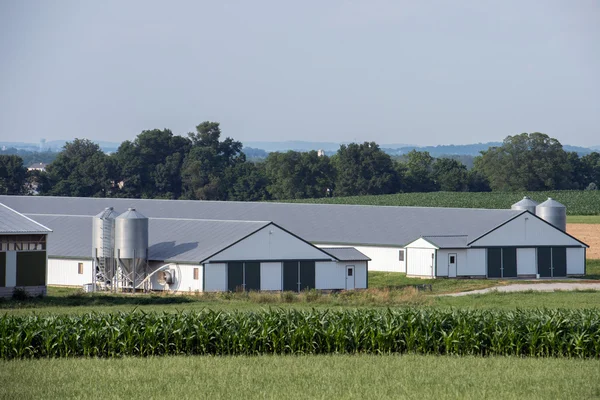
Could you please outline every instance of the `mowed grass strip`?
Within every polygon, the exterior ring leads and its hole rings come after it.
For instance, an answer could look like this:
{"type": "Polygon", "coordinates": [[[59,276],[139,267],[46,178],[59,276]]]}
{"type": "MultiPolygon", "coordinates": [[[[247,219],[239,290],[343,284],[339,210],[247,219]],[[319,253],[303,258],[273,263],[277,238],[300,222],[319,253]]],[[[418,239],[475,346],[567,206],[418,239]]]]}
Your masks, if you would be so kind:
{"type": "Polygon", "coordinates": [[[334,355],[328,356],[194,357],[173,357],[106,359],[62,359],[5,361],[0,363],[0,398],[15,399],[125,398],[130,399],[196,399],[200,398],[221,399],[241,398],[248,399],[435,399],[587,399],[600,397],[600,361],[572,359],[535,359],[504,357],[442,357],[409,355],[403,356],[334,355]]]}
{"type": "MultiPolygon", "coordinates": [[[[81,314],[93,312],[129,312],[133,310],[152,312],[200,311],[206,309],[230,311],[256,311],[270,308],[295,309],[330,309],[335,310],[365,308],[409,307],[463,307],[477,309],[556,308],[578,309],[600,307],[600,292],[504,293],[477,295],[460,298],[437,297],[438,294],[459,292],[517,283],[529,283],[533,281],[513,280],[502,281],[496,280],[444,279],[426,280],[410,278],[401,273],[370,271],[369,275],[370,289],[366,291],[347,292],[336,294],[326,294],[313,291],[299,294],[289,293],[209,293],[194,295],[150,294],[86,294],[75,288],[48,287],[48,297],[28,299],[24,301],[0,298],[0,315],[63,314],[81,314]],[[413,286],[430,285],[432,292],[419,290],[413,286]]],[[[587,279],[600,279],[600,260],[587,260],[587,279]]]]}
{"type": "Polygon", "coordinates": [[[567,216],[567,223],[584,224],[600,224],[600,215],[571,215],[567,216]]]}

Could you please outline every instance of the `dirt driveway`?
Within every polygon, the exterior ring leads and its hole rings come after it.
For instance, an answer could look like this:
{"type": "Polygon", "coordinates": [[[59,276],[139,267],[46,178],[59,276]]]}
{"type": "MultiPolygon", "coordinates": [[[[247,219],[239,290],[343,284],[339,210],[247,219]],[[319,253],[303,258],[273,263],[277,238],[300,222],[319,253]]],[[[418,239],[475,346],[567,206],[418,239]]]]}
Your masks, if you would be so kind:
{"type": "Polygon", "coordinates": [[[600,283],[572,283],[558,282],[556,283],[543,283],[521,284],[515,284],[503,286],[500,286],[484,289],[441,295],[439,296],[452,296],[452,297],[476,294],[483,294],[495,291],[500,292],[511,292],[534,291],[541,291],[545,292],[559,290],[565,291],[582,290],[600,290],[600,283]]]}
{"type": "Polygon", "coordinates": [[[600,224],[567,224],[567,233],[575,237],[590,246],[586,253],[586,259],[600,259],[600,224]]]}

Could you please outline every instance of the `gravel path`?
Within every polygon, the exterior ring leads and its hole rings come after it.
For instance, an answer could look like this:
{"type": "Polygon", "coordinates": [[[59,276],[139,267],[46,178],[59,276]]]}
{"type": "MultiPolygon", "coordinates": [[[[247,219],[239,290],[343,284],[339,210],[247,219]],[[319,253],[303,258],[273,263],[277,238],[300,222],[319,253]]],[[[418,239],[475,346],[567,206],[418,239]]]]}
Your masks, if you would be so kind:
{"type": "Polygon", "coordinates": [[[553,291],[560,290],[564,291],[581,290],[600,290],[600,283],[536,283],[534,284],[515,284],[495,287],[477,290],[441,295],[442,296],[463,296],[475,294],[483,294],[495,291],[500,292],[511,292],[534,291],[553,291]]]}

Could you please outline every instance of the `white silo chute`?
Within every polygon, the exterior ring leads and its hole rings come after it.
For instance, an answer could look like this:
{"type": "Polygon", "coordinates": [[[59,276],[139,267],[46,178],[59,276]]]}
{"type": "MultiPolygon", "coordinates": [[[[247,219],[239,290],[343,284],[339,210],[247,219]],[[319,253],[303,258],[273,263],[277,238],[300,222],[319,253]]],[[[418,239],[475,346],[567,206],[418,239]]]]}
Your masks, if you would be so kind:
{"type": "Polygon", "coordinates": [[[536,208],[536,215],[542,219],[558,228],[563,231],[566,231],[566,207],[562,204],[551,198],[547,198],[549,199],[540,204],[536,208]]]}
{"type": "Polygon", "coordinates": [[[118,279],[120,288],[136,288],[138,284],[144,280],[147,274],[148,230],[148,218],[138,212],[134,208],[130,208],[115,219],[115,255],[119,274],[118,279]]]}
{"type": "Polygon", "coordinates": [[[92,290],[101,289],[111,289],[115,272],[114,254],[115,234],[115,219],[118,215],[111,206],[93,217],[92,252],[93,268],[92,281],[92,290]]]}
{"type": "Polygon", "coordinates": [[[516,203],[511,206],[512,211],[513,210],[521,210],[528,211],[533,214],[536,214],[536,207],[538,203],[527,196],[526,195],[523,199],[516,203]]]}

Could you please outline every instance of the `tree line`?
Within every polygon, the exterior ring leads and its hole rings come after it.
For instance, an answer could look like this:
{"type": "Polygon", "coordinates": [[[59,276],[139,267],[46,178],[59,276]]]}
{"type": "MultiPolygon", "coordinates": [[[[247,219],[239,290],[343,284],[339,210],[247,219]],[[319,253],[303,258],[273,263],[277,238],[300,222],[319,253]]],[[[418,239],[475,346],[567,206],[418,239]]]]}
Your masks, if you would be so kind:
{"type": "Polygon", "coordinates": [[[263,162],[248,162],[242,148],[242,143],[231,138],[222,139],[219,122],[203,122],[186,137],[174,135],[169,129],[143,131],[132,141],[124,141],[114,154],[105,154],[98,145],[86,139],[77,139],[67,144],[45,171],[27,171],[21,158],[15,155],[0,155],[0,194],[27,194],[34,189],[41,195],[96,197],[117,197],[248,201],[311,198],[331,196],[372,195],[406,192],[459,191],[522,191],[577,189],[595,189],[600,179],[600,155],[596,152],[580,157],[577,153],[565,151],[557,140],[540,133],[526,133],[507,137],[501,145],[481,152],[470,169],[454,158],[433,158],[428,152],[413,150],[400,160],[394,160],[373,142],[355,143],[341,146],[334,156],[320,156],[316,151],[302,152],[270,152],[263,162]]]}

